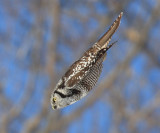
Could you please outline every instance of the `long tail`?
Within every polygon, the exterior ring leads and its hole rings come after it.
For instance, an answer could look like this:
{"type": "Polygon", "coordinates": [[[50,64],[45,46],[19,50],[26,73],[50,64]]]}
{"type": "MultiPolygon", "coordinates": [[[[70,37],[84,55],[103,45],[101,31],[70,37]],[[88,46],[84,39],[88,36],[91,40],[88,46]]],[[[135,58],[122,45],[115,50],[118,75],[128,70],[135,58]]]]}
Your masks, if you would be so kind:
{"type": "Polygon", "coordinates": [[[121,12],[117,19],[116,19],[107,32],[98,40],[97,44],[102,48],[106,48],[111,39],[112,36],[118,28],[120,24],[121,19],[123,14],[123,12],[121,12]]]}

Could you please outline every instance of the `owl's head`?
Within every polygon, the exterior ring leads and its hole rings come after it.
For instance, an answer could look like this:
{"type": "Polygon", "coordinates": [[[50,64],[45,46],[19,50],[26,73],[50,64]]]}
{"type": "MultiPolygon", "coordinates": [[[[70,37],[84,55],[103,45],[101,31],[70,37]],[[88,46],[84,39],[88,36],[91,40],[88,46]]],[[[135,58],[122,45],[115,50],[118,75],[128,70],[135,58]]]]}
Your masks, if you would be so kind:
{"type": "Polygon", "coordinates": [[[52,92],[50,101],[53,109],[56,110],[54,109],[58,109],[66,107],[68,105],[69,105],[67,97],[66,98],[67,93],[67,89],[65,87],[63,78],[62,80],[61,78],[54,89],[54,91],[52,92]]]}
{"type": "Polygon", "coordinates": [[[51,105],[54,110],[57,109],[63,108],[64,106],[64,101],[60,96],[59,94],[53,92],[51,96],[50,103],[51,101],[51,105]]]}

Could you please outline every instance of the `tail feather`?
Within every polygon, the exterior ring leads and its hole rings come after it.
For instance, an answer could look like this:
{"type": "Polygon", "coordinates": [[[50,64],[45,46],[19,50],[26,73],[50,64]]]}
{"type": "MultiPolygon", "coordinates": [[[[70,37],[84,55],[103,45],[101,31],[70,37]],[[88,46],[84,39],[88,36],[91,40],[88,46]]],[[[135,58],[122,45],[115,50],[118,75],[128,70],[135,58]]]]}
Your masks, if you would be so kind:
{"type": "Polygon", "coordinates": [[[121,19],[123,14],[123,12],[121,12],[117,19],[116,19],[107,32],[99,39],[97,43],[98,43],[98,45],[105,48],[106,46],[107,48],[107,46],[110,41],[112,36],[118,28],[120,24],[121,19]]]}

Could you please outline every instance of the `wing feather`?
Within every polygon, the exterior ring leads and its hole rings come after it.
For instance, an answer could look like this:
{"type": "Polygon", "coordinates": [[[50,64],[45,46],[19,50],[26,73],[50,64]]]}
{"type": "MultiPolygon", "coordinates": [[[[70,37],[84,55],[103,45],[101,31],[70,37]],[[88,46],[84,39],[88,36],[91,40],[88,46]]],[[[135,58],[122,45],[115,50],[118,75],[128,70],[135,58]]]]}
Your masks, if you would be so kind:
{"type": "Polygon", "coordinates": [[[65,84],[62,84],[66,87],[73,87],[83,79],[89,72],[91,67],[93,67],[94,64],[96,64],[99,57],[98,53],[102,54],[101,53],[100,51],[105,49],[105,53],[106,52],[107,46],[110,41],[112,36],[115,32],[119,26],[121,18],[123,14],[124,13],[121,13],[111,26],[107,32],[101,37],[95,45],[94,45],[88,50],[83,54],[83,56],[72,65],[62,78],[64,81],[65,79],[65,84]]]}
{"type": "Polygon", "coordinates": [[[106,55],[105,53],[100,59],[99,57],[99,60],[91,67],[89,71],[84,78],[80,81],[79,85],[83,87],[80,89],[87,91],[87,92],[91,90],[96,84],[99,78],[102,71],[103,65],[103,63],[102,65],[104,59],[106,55]]]}

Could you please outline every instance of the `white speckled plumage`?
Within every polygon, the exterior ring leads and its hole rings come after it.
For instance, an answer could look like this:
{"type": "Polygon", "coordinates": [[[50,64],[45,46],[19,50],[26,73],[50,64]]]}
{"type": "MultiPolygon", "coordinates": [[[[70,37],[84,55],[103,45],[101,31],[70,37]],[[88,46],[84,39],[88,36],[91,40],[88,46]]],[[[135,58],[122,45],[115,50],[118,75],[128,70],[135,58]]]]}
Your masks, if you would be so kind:
{"type": "Polygon", "coordinates": [[[53,109],[57,109],[62,108],[74,103],[82,98],[87,95],[90,90],[94,87],[97,82],[102,70],[103,65],[102,64],[106,55],[106,52],[114,43],[108,46],[112,36],[120,25],[120,21],[123,14],[124,13],[121,13],[111,26],[107,32],[89,49],[84,53],[82,57],[70,66],[68,70],[64,75],[59,81],[53,91],[51,95],[51,104],[53,109]]]}

